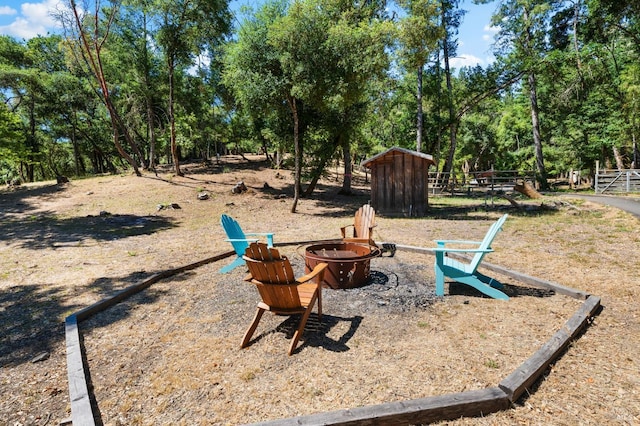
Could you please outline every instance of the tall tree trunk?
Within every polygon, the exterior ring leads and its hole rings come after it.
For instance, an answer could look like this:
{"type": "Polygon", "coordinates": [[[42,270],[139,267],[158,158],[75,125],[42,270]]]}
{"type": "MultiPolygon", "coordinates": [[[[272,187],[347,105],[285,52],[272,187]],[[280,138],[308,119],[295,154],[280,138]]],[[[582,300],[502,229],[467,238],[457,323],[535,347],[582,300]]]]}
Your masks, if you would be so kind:
{"type": "MultiPolygon", "coordinates": [[[[445,67],[445,75],[447,90],[447,105],[449,117],[448,121],[450,142],[449,152],[443,168],[445,183],[448,183],[449,178],[453,168],[453,164],[455,156],[455,151],[457,147],[457,122],[453,104],[453,95],[451,73],[449,59],[448,34],[446,26],[445,27],[443,46],[443,56],[445,67]]],[[[443,22],[447,22],[443,18],[443,22]]]]}
{"type": "Polygon", "coordinates": [[[640,159],[637,141],[636,136],[636,124],[635,115],[632,115],[632,150],[633,148],[632,157],[632,164],[630,168],[635,169],[639,168],[639,163],[640,159]]]}
{"type": "Polygon", "coordinates": [[[436,70],[436,74],[437,90],[438,98],[436,102],[436,115],[435,119],[437,124],[436,145],[434,150],[435,158],[435,167],[438,172],[438,182],[439,180],[439,168],[441,156],[442,138],[442,128],[441,105],[442,93],[441,84],[441,71],[439,63],[440,63],[440,52],[439,48],[437,53],[436,70]]]}
{"type": "Polygon", "coordinates": [[[149,169],[156,171],[156,155],[155,151],[156,143],[156,138],[153,106],[151,97],[148,95],[146,100],[147,116],[147,121],[149,144],[149,169]]]}
{"type": "Polygon", "coordinates": [[[71,141],[73,150],[74,160],[74,164],[75,172],[76,176],[80,176],[80,156],[77,138],[77,131],[76,127],[77,121],[77,115],[76,111],[72,111],[72,117],[70,117],[71,125],[71,141]]]}
{"type": "Polygon", "coordinates": [[[149,146],[149,163],[149,168],[154,171],[156,170],[156,154],[155,150],[156,146],[155,118],[155,114],[153,106],[152,87],[150,74],[148,45],[146,37],[148,35],[147,22],[147,17],[145,13],[143,16],[144,24],[144,30],[145,38],[143,51],[144,69],[145,99],[147,114],[147,123],[149,146]]]}
{"type": "Polygon", "coordinates": [[[416,151],[421,152],[422,150],[423,121],[423,107],[422,103],[423,81],[423,65],[421,64],[417,70],[417,91],[416,95],[417,103],[417,114],[416,137],[416,151]]]}
{"type": "Polygon", "coordinates": [[[27,164],[27,172],[28,182],[34,182],[35,178],[35,169],[33,165],[37,163],[37,159],[35,157],[39,151],[39,147],[37,145],[36,127],[35,110],[35,103],[32,97],[30,97],[28,102],[29,108],[29,133],[27,136],[27,144],[30,148],[30,152],[27,157],[30,159],[30,163],[27,164]]]}
{"type": "Polygon", "coordinates": [[[169,76],[168,113],[170,125],[170,143],[172,159],[174,164],[174,168],[176,175],[180,176],[184,176],[184,175],[180,168],[179,158],[177,146],[175,122],[174,107],[175,102],[174,97],[174,86],[175,80],[174,78],[175,62],[171,54],[169,55],[168,64],[169,76]]]}
{"type": "Polygon", "coordinates": [[[536,168],[538,172],[538,178],[540,189],[544,190],[548,189],[547,175],[544,163],[542,144],[542,139],[540,131],[539,116],[539,110],[537,100],[537,90],[535,74],[531,71],[528,76],[530,101],[531,107],[532,127],[534,146],[535,150],[536,168]]]}
{"type": "Polygon", "coordinates": [[[613,144],[612,149],[614,158],[616,163],[616,167],[618,171],[624,170],[625,169],[624,165],[624,161],[622,156],[618,148],[614,145],[613,144]]]}
{"type": "MultiPolygon", "coordinates": [[[[110,93],[104,72],[101,59],[101,52],[102,45],[108,36],[110,28],[111,19],[106,28],[106,34],[102,40],[93,39],[91,44],[86,33],[84,25],[76,6],[76,0],[70,0],[70,4],[73,11],[76,26],[80,35],[80,39],[82,47],[82,52],[91,70],[98,82],[102,96],[101,97],[110,115],[115,146],[120,154],[129,164],[133,168],[136,175],[142,176],[135,161],[129,154],[125,152],[119,142],[119,128],[122,129],[123,135],[133,151],[138,155],[140,160],[143,161],[143,157],[137,145],[129,133],[111,100],[110,93]]],[[[95,28],[99,27],[98,11],[96,11],[94,22],[95,28]]]]}
{"type": "Polygon", "coordinates": [[[293,119],[294,157],[294,198],[291,210],[291,213],[296,213],[298,201],[300,197],[301,179],[302,157],[302,152],[299,137],[299,120],[296,101],[296,97],[289,97],[288,99],[292,114],[293,119]]]}
{"type": "Polygon", "coordinates": [[[576,56],[576,65],[582,88],[584,88],[584,80],[578,40],[578,31],[579,13],[580,9],[581,1],[575,1],[574,6],[574,16],[572,25],[573,29],[573,45],[576,56]]]}
{"type": "MultiPolygon", "coordinates": [[[[530,68],[528,75],[529,94],[532,122],[532,129],[534,146],[537,172],[540,189],[547,190],[548,186],[546,169],[544,163],[542,140],[540,129],[539,116],[539,111],[537,99],[537,86],[535,72],[530,68]]],[[[532,43],[531,29],[528,23],[524,33],[525,41],[525,49],[531,59],[534,58],[532,43]]],[[[523,7],[523,17],[525,22],[529,23],[529,11],[527,7],[523,7]]]]}
{"type": "Polygon", "coordinates": [[[348,138],[343,138],[342,147],[343,151],[344,171],[344,176],[342,188],[339,192],[344,195],[351,195],[352,193],[351,189],[352,179],[352,166],[351,161],[350,146],[348,138]]]}

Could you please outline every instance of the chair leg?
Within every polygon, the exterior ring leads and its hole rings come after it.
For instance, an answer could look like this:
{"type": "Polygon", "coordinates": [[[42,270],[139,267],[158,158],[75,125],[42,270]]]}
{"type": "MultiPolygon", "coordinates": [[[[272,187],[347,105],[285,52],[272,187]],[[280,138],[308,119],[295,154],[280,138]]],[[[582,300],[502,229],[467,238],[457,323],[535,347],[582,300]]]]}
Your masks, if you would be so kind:
{"type": "Polygon", "coordinates": [[[477,278],[473,276],[468,276],[466,277],[456,277],[455,279],[456,281],[470,286],[485,294],[486,295],[495,299],[505,300],[509,300],[508,296],[502,292],[484,283],[477,278]]]}
{"type": "Polygon", "coordinates": [[[245,261],[239,256],[231,263],[230,264],[223,267],[219,270],[219,273],[227,273],[234,269],[235,268],[244,264],[245,264],[245,261]]]}
{"type": "Polygon", "coordinates": [[[292,354],[295,349],[300,338],[304,331],[305,326],[308,319],[315,303],[317,299],[317,292],[312,298],[300,321],[299,327],[294,334],[291,344],[288,351],[288,355],[292,355],[292,354]]]}
{"type": "Polygon", "coordinates": [[[265,309],[258,307],[257,311],[251,324],[244,336],[242,341],[241,348],[245,348],[248,344],[260,321],[262,316],[265,311],[265,309]]]}
{"type": "Polygon", "coordinates": [[[495,279],[480,273],[476,271],[474,275],[478,277],[478,279],[484,283],[489,285],[494,288],[501,289],[504,287],[502,283],[495,279]]]}
{"type": "MultiPolygon", "coordinates": [[[[434,267],[436,279],[436,295],[439,296],[444,296],[444,284],[445,278],[444,273],[442,269],[439,265],[438,261],[437,260],[434,266],[434,267]]],[[[437,257],[441,254],[437,253],[436,255],[437,257]]]]}

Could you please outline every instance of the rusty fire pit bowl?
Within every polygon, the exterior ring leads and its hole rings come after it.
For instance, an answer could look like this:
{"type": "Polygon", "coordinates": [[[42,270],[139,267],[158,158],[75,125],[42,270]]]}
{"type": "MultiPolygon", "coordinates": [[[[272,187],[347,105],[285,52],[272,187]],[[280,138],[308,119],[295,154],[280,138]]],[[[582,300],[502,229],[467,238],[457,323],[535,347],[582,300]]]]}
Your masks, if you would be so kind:
{"type": "Polygon", "coordinates": [[[305,272],[308,273],[318,264],[324,262],[329,265],[325,271],[323,283],[325,287],[336,289],[343,289],[360,287],[365,284],[369,276],[370,268],[370,260],[375,257],[379,256],[381,252],[379,248],[365,244],[349,242],[336,242],[308,246],[305,250],[305,272]]]}

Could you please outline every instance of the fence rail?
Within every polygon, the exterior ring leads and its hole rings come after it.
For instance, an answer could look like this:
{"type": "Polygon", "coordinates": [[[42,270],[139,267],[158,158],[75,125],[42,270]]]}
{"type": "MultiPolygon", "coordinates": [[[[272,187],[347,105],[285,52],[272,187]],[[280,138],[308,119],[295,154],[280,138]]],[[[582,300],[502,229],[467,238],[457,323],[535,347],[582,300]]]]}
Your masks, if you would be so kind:
{"type": "Polygon", "coordinates": [[[596,194],[608,192],[640,192],[640,169],[612,170],[600,169],[597,163],[596,168],[594,188],[596,194]]]}
{"type": "Polygon", "coordinates": [[[463,190],[469,192],[477,191],[498,190],[508,191],[512,190],[516,184],[522,184],[525,182],[532,184],[535,182],[535,173],[531,171],[499,170],[489,170],[485,171],[471,172],[465,174],[455,173],[429,172],[429,185],[430,191],[434,194],[459,190],[463,190]]]}

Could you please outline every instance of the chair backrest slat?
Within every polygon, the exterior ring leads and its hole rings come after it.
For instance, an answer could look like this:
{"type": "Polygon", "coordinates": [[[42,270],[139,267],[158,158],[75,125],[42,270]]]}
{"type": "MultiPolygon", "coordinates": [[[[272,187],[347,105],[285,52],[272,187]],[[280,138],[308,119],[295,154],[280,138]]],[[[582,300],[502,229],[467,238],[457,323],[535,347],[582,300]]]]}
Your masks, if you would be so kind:
{"type": "Polygon", "coordinates": [[[269,248],[264,244],[252,243],[245,251],[245,259],[250,272],[253,278],[263,283],[282,284],[295,283],[295,277],[290,262],[286,256],[281,256],[278,250],[274,248],[269,248]]]}
{"type": "Polygon", "coordinates": [[[275,309],[280,309],[291,310],[301,308],[301,304],[300,297],[298,293],[297,285],[293,284],[276,284],[256,283],[257,288],[264,303],[275,309]]]}
{"type": "MultiPolygon", "coordinates": [[[[483,250],[491,249],[491,245],[494,239],[497,234],[501,229],[508,216],[509,215],[505,214],[491,225],[480,245],[477,249],[483,250]]],[[[486,253],[479,252],[474,255],[470,265],[474,272],[479,265],[486,253]]]]}
{"type": "Polygon", "coordinates": [[[354,220],[354,237],[359,238],[370,238],[370,228],[375,225],[375,210],[369,204],[364,205],[356,212],[354,220]]]}
{"type": "MultiPolygon", "coordinates": [[[[221,224],[227,235],[228,239],[235,240],[242,240],[247,239],[242,229],[237,221],[231,217],[225,214],[221,215],[221,224]]],[[[242,255],[249,244],[245,241],[230,241],[233,247],[235,252],[240,256],[242,255]]]]}
{"type": "Polygon", "coordinates": [[[274,308],[288,310],[294,310],[302,307],[296,281],[293,270],[287,256],[281,256],[278,250],[274,248],[268,248],[267,245],[259,243],[252,243],[245,251],[244,258],[246,262],[253,281],[256,285],[264,303],[274,308]]]}

